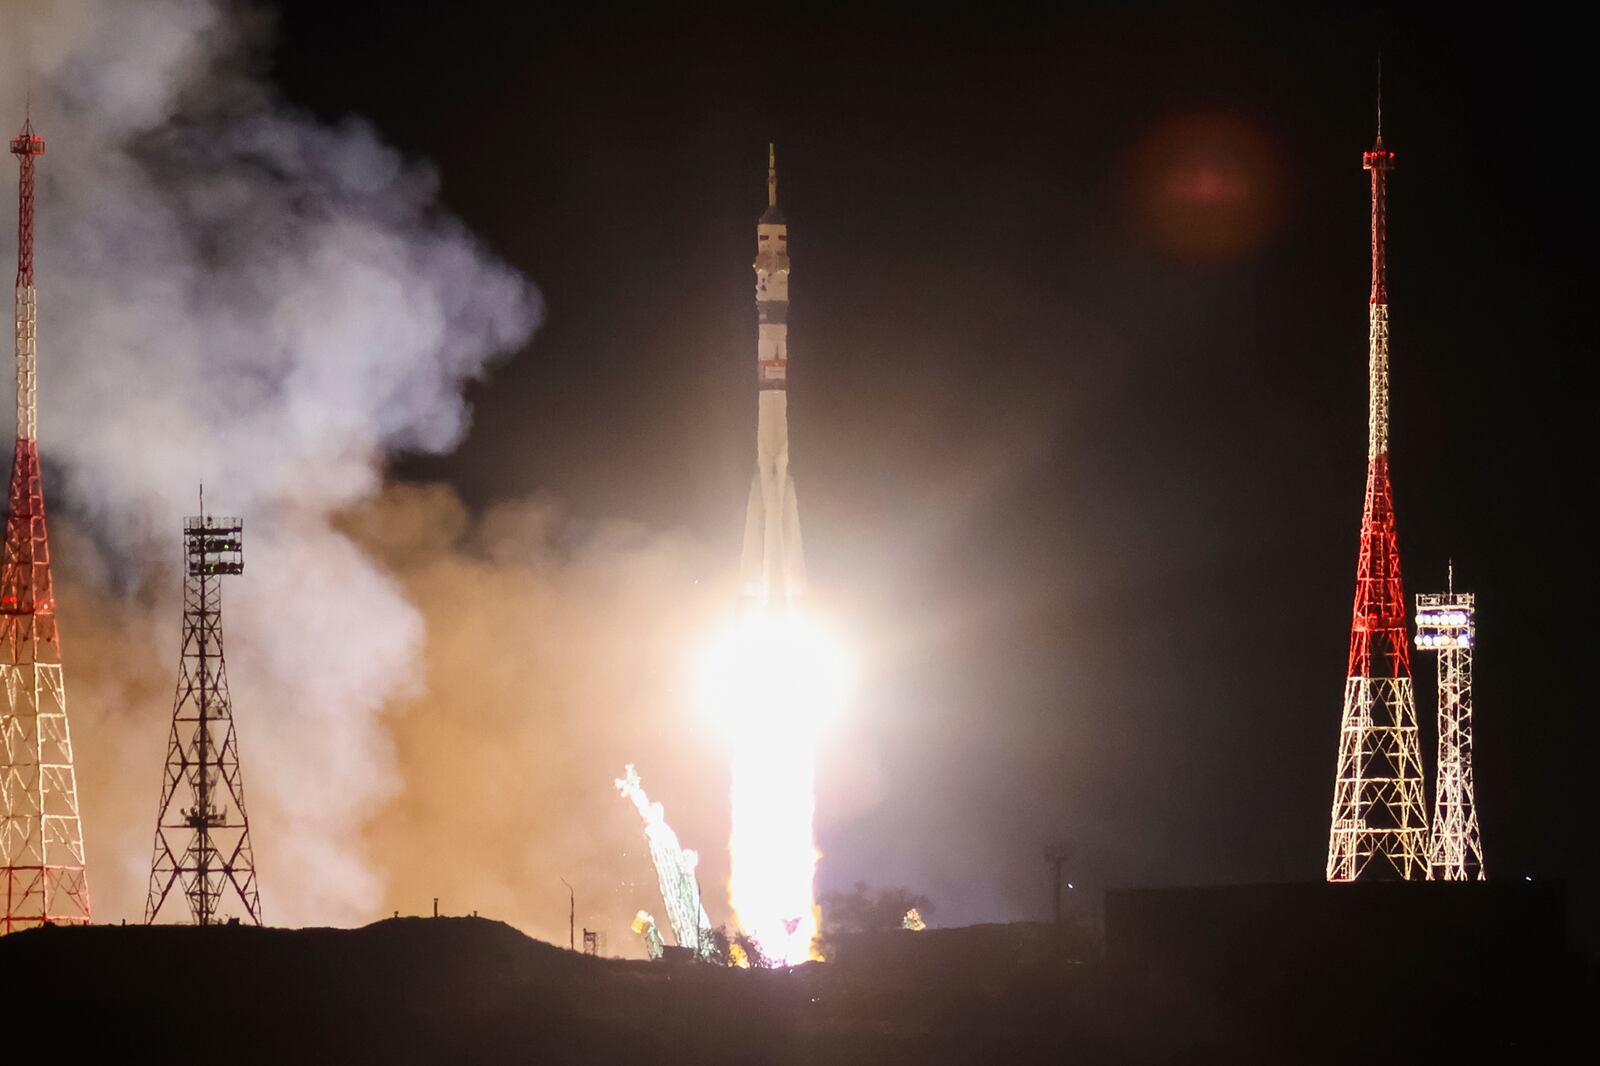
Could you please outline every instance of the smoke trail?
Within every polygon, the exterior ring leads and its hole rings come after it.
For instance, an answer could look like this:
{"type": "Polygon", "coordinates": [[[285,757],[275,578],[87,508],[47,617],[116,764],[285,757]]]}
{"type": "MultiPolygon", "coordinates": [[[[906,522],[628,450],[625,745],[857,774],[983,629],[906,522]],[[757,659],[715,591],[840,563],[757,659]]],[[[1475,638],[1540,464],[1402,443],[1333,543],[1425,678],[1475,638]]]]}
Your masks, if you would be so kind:
{"type": "Polygon", "coordinates": [[[246,515],[246,575],[226,591],[230,656],[268,919],[276,924],[370,918],[382,888],[360,849],[360,828],[397,786],[394,756],[379,715],[384,702],[415,683],[423,620],[400,585],[332,524],[332,515],[377,491],[386,451],[452,447],[467,425],[460,387],[495,356],[527,340],[538,318],[537,293],[437,209],[434,171],[400,157],[359,121],[328,128],[289,107],[252,70],[264,34],[252,12],[221,0],[59,0],[50,4],[4,0],[5,60],[0,66],[0,120],[20,124],[26,95],[47,145],[39,189],[40,431],[50,502],[87,532],[56,522],[58,582],[97,917],[138,914],[178,630],[173,559],[179,518],[194,509],[195,482],[205,479],[213,506],[246,515]]]}

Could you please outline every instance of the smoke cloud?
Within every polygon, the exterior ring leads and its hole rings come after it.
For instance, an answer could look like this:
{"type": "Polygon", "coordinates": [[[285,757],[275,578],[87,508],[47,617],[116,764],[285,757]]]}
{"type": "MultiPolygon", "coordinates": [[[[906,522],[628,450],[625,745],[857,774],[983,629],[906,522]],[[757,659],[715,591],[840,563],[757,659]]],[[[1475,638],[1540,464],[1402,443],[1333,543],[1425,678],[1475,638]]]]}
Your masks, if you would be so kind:
{"type": "MultiPolygon", "coordinates": [[[[640,906],[664,916],[639,817],[610,784],[633,761],[685,846],[699,851],[702,894],[713,922],[727,922],[728,748],[696,710],[696,663],[737,602],[730,556],[685,533],[581,520],[550,499],[512,501],[473,516],[448,486],[385,484],[385,457],[398,449],[449,450],[466,430],[463,384],[530,337],[539,319],[539,295],[439,209],[434,171],[397,155],[359,121],[326,126],[284,103],[256,71],[268,26],[222,0],[74,0],[46,5],[0,0],[7,36],[0,66],[0,114],[21,117],[27,96],[48,149],[39,169],[40,428],[79,787],[97,921],[142,918],[157,794],[171,711],[180,629],[179,519],[195,511],[198,481],[213,512],[245,516],[245,573],[224,588],[228,659],[265,916],[272,925],[356,924],[400,913],[480,911],[564,944],[572,884],[577,927],[600,930],[607,953],[638,954],[626,924],[640,906]]],[[[844,742],[822,760],[823,817],[846,818],[878,798],[877,766],[844,742]]]]}
{"type": "Polygon", "coordinates": [[[428,638],[419,687],[394,707],[389,723],[407,787],[373,822],[368,836],[371,852],[387,874],[388,906],[407,914],[424,911],[434,895],[451,911],[482,910],[554,943],[566,943],[569,900],[562,878],[573,886],[577,927],[602,930],[606,953],[638,954],[637,938],[626,935],[626,923],[641,906],[666,923],[642,825],[635,810],[610,783],[632,761],[685,846],[699,851],[702,893],[713,921],[727,921],[728,748],[696,706],[697,664],[709,635],[731,620],[736,576],[727,562],[687,535],[657,533],[626,523],[587,524],[546,500],[498,505],[474,521],[448,488],[432,486],[394,486],[346,518],[344,526],[397,576],[426,619],[428,638]]]}
{"type": "Polygon", "coordinates": [[[0,111],[19,125],[27,104],[48,148],[39,170],[40,433],[53,526],[66,668],[97,917],[140,916],[178,638],[177,530],[203,479],[210,510],[246,516],[246,573],[225,590],[230,661],[266,915],[275,924],[358,922],[372,917],[384,890],[382,874],[363,845],[364,826],[401,792],[402,770],[383,716],[389,702],[419,693],[425,680],[423,598],[439,599],[442,623],[472,613],[458,588],[422,588],[393,573],[334,519],[380,491],[384,456],[394,449],[446,450],[468,424],[461,385],[530,337],[540,315],[537,293],[438,208],[435,171],[400,156],[358,121],[325,126],[280,99],[257,71],[267,26],[249,10],[218,0],[64,0],[48,4],[4,0],[0,111]]]}

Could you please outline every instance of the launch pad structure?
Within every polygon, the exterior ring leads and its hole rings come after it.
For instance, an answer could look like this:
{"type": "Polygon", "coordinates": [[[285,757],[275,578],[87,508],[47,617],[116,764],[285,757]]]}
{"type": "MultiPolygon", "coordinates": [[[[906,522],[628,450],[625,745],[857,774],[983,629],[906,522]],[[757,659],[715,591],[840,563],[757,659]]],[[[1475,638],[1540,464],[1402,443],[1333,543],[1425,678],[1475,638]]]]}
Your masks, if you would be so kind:
{"type": "Polygon", "coordinates": [[[678,946],[694,951],[696,958],[709,958],[715,947],[712,925],[702,902],[697,875],[698,856],[695,851],[682,847],[676,834],[666,822],[663,804],[649,799],[634,765],[626,764],[623,778],[615,779],[614,784],[622,796],[632,802],[644,823],[646,836],[668,921],[678,946]]]}
{"type": "Polygon", "coordinates": [[[221,578],[242,573],[242,518],[206,515],[202,492],[200,514],[184,519],[184,621],[179,674],[155,835],[145,920],[153,924],[175,887],[182,892],[195,925],[214,924],[225,892],[237,900],[250,924],[261,925],[261,910],[239,756],[239,749],[227,678],[221,615],[221,578]]]}

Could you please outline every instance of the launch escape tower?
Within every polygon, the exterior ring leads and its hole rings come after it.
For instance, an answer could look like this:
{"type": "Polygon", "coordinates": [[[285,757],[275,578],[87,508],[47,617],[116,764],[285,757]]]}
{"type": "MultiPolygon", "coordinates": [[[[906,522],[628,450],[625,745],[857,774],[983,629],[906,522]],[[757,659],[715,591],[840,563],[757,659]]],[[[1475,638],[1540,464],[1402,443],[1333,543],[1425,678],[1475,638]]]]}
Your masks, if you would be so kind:
{"type": "Polygon", "coordinates": [[[1417,598],[1417,647],[1437,652],[1438,690],[1438,740],[1435,802],[1428,853],[1429,875],[1432,879],[1458,881],[1485,879],[1481,838],[1476,811],[1472,766],[1472,658],[1476,640],[1474,594],[1454,592],[1452,565],[1445,594],[1420,594],[1417,598]]]}
{"type": "Polygon", "coordinates": [[[201,495],[201,514],[184,519],[184,627],[171,733],[156,826],[145,922],[153,923],[175,885],[180,885],[195,925],[214,924],[225,892],[231,887],[251,924],[261,925],[261,913],[235,728],[226,674],[221,617],[221,577],[242,573],[242,519],[206,515],[201,495]]]}
{"type": "Polygon", "coordinates": [[[1363,155],[1363,166],[1371,175],[1371,285],[1369,305],[1369,421],[1368,464],[1349,652],[1331,816],[1326,871],[1327,881],[1348,882],[1360,878],[1378,859],[1377,875],[1412,879],[1427,874],[1425,792],[1409,654],[1409,644],[1389,468],[1388,311],[1386,280],[1386,185],[1395,157],[1382,142],[1380,97],[1376,144],[1363,155]]]}
{"type": "Polygon", "coordinates": [[[4,911],[0,933],[47,923],[88,923],[91,909],[51,572],[37,433],[36,357],[37,311],[33,256],[35,163],[44,152],[44,140],[34,132],[29,119],[9,147],[20,163],[18,245],[15,309],[17,372],[17,430],[0,585],[0,676],[5,692],[0,716],[0,872],[4,911]]]}

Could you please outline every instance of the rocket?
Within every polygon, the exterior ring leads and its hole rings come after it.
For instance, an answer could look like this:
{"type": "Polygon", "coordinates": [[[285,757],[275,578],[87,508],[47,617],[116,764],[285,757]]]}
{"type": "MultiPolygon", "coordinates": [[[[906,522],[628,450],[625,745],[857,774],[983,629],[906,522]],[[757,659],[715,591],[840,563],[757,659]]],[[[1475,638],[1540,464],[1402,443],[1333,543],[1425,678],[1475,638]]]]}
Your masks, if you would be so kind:
{"type": "Polygon", "coordinates": [[[796,607],[804,588],[804,567],[795,487],[789,469],[787,406],[787,336],[789,263],[786,224],[777,204],[775,150],[769,143],[768,178],[768,206],[757,223],[757,254],[754,262],[758,327],[757,360],[757,463],[749,498],[741,571],[741,594],[745,608],[756,610],[796,607]]]}

